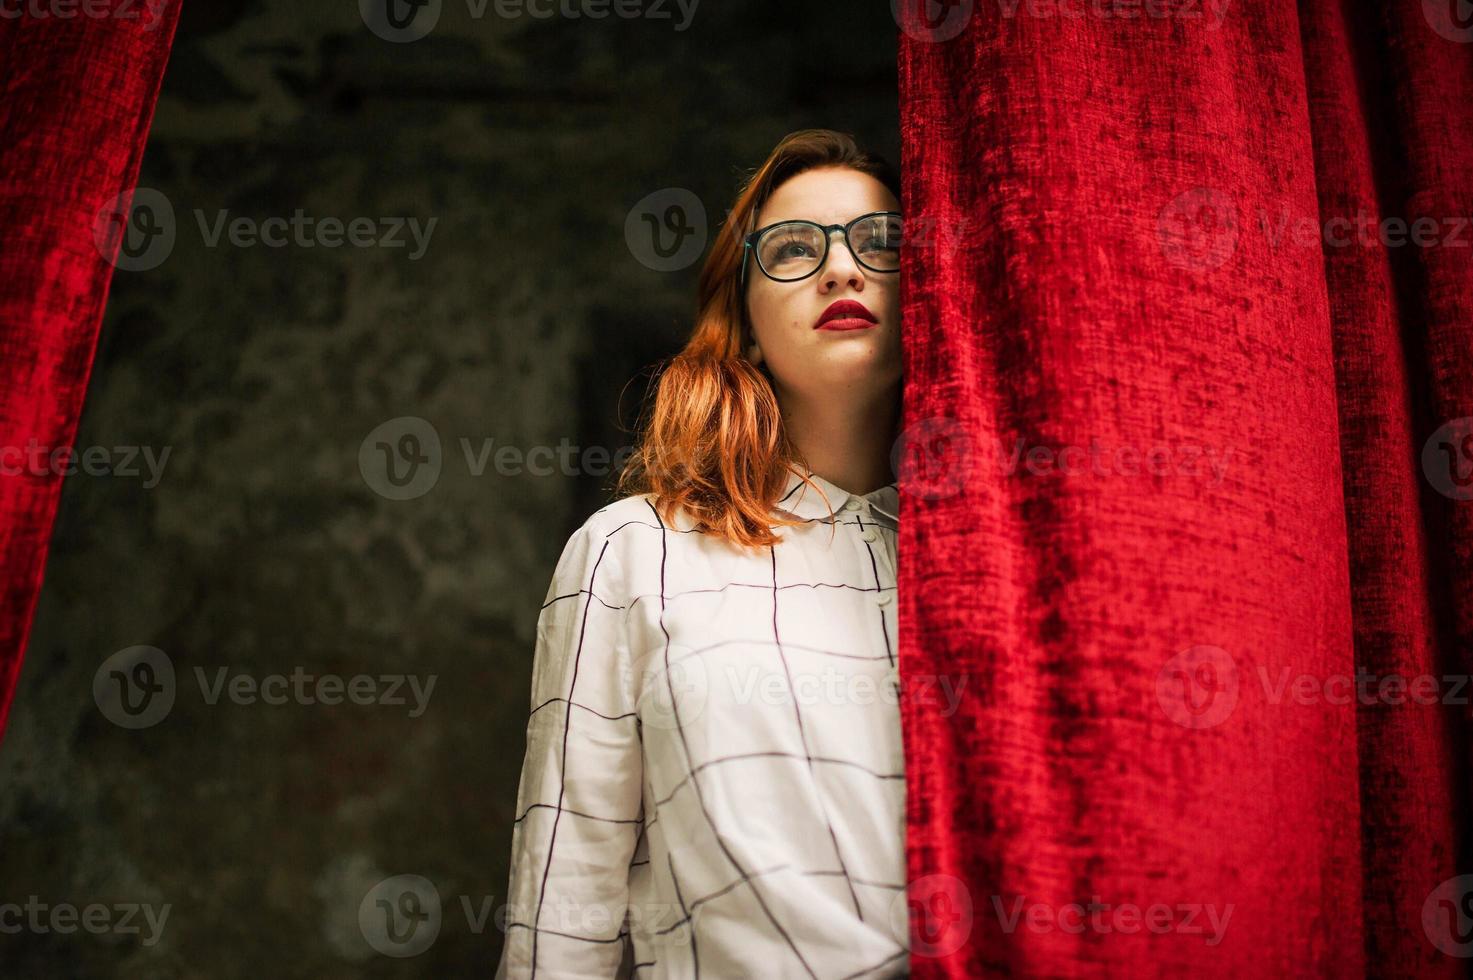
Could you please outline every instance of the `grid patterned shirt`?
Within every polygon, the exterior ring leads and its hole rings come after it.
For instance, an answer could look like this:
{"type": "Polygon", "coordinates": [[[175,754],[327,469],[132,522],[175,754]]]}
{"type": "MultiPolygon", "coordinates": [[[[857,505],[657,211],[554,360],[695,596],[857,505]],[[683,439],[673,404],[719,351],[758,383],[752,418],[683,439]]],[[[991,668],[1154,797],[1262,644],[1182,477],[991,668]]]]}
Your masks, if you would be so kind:
{"type": "Polygon", "coordinates": [[[779,546],[744,551],[696,530],[684,510],[667,526],[646,494],[622,498],[595,512],[565,544],[539,617],[526,745],[513,835],[504,947],[496,978],[614,978],[628,946],[635,980],[674,978],[876,978],[908,976],[904,765],[898,704],[896,583],[897,485],[856,496],[809,472],[835,511],[793,470],[778,508],[806,523],[777,529],[779,546]]]}

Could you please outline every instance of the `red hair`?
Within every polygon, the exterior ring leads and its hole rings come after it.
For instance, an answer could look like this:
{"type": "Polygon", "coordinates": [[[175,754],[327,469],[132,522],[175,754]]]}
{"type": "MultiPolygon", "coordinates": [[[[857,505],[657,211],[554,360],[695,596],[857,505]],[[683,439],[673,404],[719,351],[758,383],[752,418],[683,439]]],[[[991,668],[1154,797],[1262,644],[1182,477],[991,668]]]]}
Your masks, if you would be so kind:
{"type": "MultiPolygon", "coordinates": [[[[790,133],[776,146],[764,163],[747,177],[714,240],[699,277],[695,327],[683,350],[665,362],[630,460],[618,477],[618,491],[623,495],[652,492],[657,512],[668,525],[679,507],[687,510],[699,530],[743,547],[768,546],[779,541],[771,526],[805,523],[770,514],[788,481],[789,463],[809,468],[785,431],[776,394],[769,377],[742,353],[751,342],[751,327],[740,277],[746,235],[754,230],[758,212],[778,186],[798,173],[827,166],[851,169],[876,177],[900,200],[900,177],[884,159],[859,147],[851,136],[830,130],[810,129],[790,133]]],[[[828,499],[806,476],[803,481],[828,499]]],[[[748,268],[748,279],[762,273],[748,268]]]]}

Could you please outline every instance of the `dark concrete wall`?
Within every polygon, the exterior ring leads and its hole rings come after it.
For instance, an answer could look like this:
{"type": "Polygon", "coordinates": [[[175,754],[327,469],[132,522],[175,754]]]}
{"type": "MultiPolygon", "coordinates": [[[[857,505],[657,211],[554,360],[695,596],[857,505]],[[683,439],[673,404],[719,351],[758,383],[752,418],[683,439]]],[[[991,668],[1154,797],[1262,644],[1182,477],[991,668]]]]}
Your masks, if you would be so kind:
{"type": "Polygon", "coordinates": [[[68,476],[43,591],[0,766],[0,902],[42,906],[19,933],[0,935],[5,976],[168,978],[490,976],[502,933],[465,915],[503,902],[537,611],[566,535],[607,498],[608,475],[473,472],[461,446],[620,448],[619,393],[629,422],[649,364],[675,351],[687,329],[699,251],[663,272],[648,242],[625,238],[632,209],[650,194],[660,216],[674,187],[694,194],[714,224],[725,213],[739,176],[789,130],[818,125],[851,130],[897,162],[895,28],[887,4],[701,2],[683,31],[676,20],[506,17],[445,0],[433,31],[412,43],[388,43],[369,30],[351,2],[188,3],[140,178],[172,207],[174,241],[142,236],[135,268],[117,271],[76,447],[101,447],[115,469],[139,446],[138,474],[68,476]],[[299,209],[312,220],[371,218],[377,236],[397,217],[436,221],[426,247],[231,244],[207,240],[218,217],[290,220],[299,209]],[[260,703],[210,692],[222,669],[240,685],[278,676],[436,678],[424,712],[393,704],[260,703]],[[442,900],[438,938],[412,959],[376,952],[359,917],[374,884],[392,875],[421,875],[442,900]],[[407,432],[430,457],[402,498],[384,473],[377,442],[399,450],[407,432]],[[107,926],[63,933],[56,909],[103,908],[107,926]],[[145,715],[127,715],[116,697],[127,690],[145,715]],[[156,935],[143,914],[169,912],[156,935]],[[442,445],[437,478],[429,430],[442,445]]]}

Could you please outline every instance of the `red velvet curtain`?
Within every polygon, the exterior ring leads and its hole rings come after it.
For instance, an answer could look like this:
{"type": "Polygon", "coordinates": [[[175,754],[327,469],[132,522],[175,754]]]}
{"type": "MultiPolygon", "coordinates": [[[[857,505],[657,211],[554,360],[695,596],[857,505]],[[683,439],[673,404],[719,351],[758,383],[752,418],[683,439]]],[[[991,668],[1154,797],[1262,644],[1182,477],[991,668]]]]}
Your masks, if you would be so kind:
{"type": "Polygon", "coordinates": [[[913,229],[905,279],[907,386],[900,585],[914,976],[1460,976],[1473,952],[1467,689],[1473,616],[1473,8],[1464,0],[898,0],[906,213],[913,229]]]}
{"type": "Polygon", "coordinates": [[[4,727],[40,587],[48,543],[86,389],[112,267],[179,12],[176,0],[30,0],[0,4],[0,602],[0,734],[4,727]]]}

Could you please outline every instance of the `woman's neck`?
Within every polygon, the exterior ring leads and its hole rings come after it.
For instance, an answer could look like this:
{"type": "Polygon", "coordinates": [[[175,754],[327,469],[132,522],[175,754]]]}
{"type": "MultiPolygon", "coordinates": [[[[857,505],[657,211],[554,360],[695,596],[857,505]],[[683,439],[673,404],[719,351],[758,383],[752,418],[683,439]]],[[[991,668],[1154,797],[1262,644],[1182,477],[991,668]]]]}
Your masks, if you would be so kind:
{"type": "Polygon", "coordinates": [[[849,492],[864,495],[896,480],[890,454],[898,436],[901,411],[899,386],[881,397],[859,402],[837,398],[809,399],[794,397],[780,398],[786,432],[803,456],[813,473],[849,492]]]}

